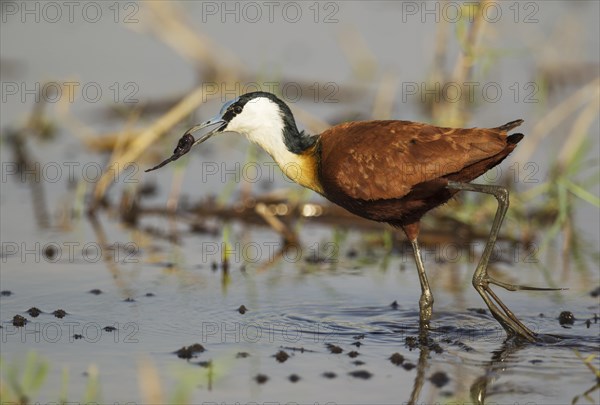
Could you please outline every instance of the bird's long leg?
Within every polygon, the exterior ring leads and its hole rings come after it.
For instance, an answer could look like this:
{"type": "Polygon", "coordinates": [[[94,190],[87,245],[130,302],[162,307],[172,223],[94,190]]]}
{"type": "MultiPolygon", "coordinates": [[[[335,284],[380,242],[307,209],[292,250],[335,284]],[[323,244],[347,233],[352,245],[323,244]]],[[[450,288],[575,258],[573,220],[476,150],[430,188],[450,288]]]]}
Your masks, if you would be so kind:
{"type": "Polygon", "coordinates": [[[495,284],[510,290],[533,289],[537,288],[509,284],[492,279],[488,274],[488,266],[499,231],[509,205],[509,195],[508,190],[500,186],[465,183],[449,182],[447,187],[450,189],[480,192],[494,195],[498,202],[498,208],[492,226],[489,237],[480,260],[474,273],[472,281],[473,285],[485,302],[495,318],[503,327],[509,336],[516,335],[532,342],[536,341],[536,334],[523,324],[506,306],[500,299],[490,288],[489,284],[495,284]]]}
{"type": "Polygon", "coordinates": [[[421,296],[419,301],[420,313],[420,322],[422,327],[428,330],[432,312],[434,299],[430,288],[423,263],[420,248],[417,239],[413,239],[411,243],[413,250],[421,287],[421,296]]]}
{"type": "Polygon", "coordinates": [[[417,239],[419,228],[419,222],[402,227],[411,243],[416,264],[421,287],[421,296],[419,301],[420,315],[420,327],[425,330],[429,328],[430,318],[431,320],[434,299],[429,285],[423,262],[419,245],[417,239]]]}

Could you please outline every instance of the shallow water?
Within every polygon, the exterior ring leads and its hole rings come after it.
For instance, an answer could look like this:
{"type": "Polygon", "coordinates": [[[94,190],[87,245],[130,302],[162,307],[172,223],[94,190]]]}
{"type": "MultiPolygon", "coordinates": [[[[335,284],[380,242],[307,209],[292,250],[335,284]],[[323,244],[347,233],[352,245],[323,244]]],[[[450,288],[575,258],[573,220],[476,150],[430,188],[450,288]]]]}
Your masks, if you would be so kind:
{"type": "MultiPolygon", "coordinates": [[[[371,253],[358,249],[354,258],[341,254],[334,263],[311,264],[291,256],[267,268],[251,263],[244,266],[232,256],[229,274],[211,268],[210,260],[199,260],[198,246],[218,239],[190,235],[179,247],[151,240],[138,254],[116,257],[109,266],[76,250],[83,260],[62,259],[50,264],[42,255],[38,264],[15,255],[3,258],[2,287],[14,294],[1,297],[2,351],[7,360],[23,358],[31,349],[40,353],[55,368],[40,398],[46,401],[57,400],[61,366],[70,371],[69,395],[73,398],[82,397],[86,379],[83,374],[91,363],[98,367],[103,402],[142,402],[139,385],[140,367],[157,367],[166,396],[173,394],[181,376],[193,372],[193,401],[230,402],[397,403],[409,401],[414,390],[419,390],[417,402],[472,401],[472,395],[484,395],[490,403],[569,403],[597,383],[576,352],[584,356],[598,352],[600,324],[592,318],[600,309],[585,287],[557,293],[500,293],[526,324],[539,334],[561,336],[535,345],[505,342],[505,334],[489,314],[473,310],[485,307],[468,281],[473,263],[451,266],[427,261],[436,299],[430,339],[438,345],[411,348],[410,340],[418,337],[418,278],[406,255],[392,254],[383,265],[384,251],[371,253]],[[172,352],[195,343],[201,343],[207,350],[186,362],[172,352]],[[562,310],[573,311],[577,321],[568,329],[560,327],[557,317],[562,310]],[[428,379],[436,372],[444,372],[449,381],[439,389],[428,379]],[[20,314],[31,322],[20,329],[11,325],[12,316],[20,314]],[[389,359],[396,352],[405,357],[403,365],[393,365],[389,359]],[[45,312],[34,319],[24,311],[34,306],[45,312]],[[291,356],[282,364],[273,357],[281,349],[291,356]],[[58,319],[50,313],[59,308],[68,312],[66,318],[58,319]],[[367,379],[349,375],[357,370],[369,372],[367,379]],[[261,385],[253,379],[260,374],[269,378],[261,385]],[[455,292],[450,292],[445,284],[458,281],[455,292]],[[340,347],[343,353],[330,353],[330,344],[340,347]],[[211,361],[213,369],[202,368],[197,363],[211,361]],[[288,379],[293,373],[301,379],[294,384],[288,379]],[[105,332],[105,326],[115,326],[117,331],[105,332]],[[248,309],[243,315],[238,310],[242,304],[248,309]],[[334,373],[335,378],[326,378],[323,373],[334,373]],[[239,352],[248,353],[248,357],[238,358],[239,352]],[[98,295],[88,292],[94,289],[103,291],[98,295]]],[[[540,273],[529,265],[500,266],[507,275],[517,275],[531,284],[544,285],[540,273]]],[[[235,227],[240,234],[248,231],[251,241],[277,245],[276,236],[262,229],[235,227]]],[[[310,247],[315,229],[326,235],[320,227],[306,226],[301,233],[305,245],[310,247]]],[[[105,219],[106,233],[126,237],[118,225],[105,219]]],[[[79,233],[84,236],[92,232],[88,222],[81,222],[79,233]]],[[[597,402],[598,390],[589,396],[597,402]]],[[[600,358],[592,361],[598,368],[600,358]]]]}
{"type": "MultiPolygon", "coordinates": [[[[68,401],[83,401],[89,374],[98,369],[100,387],[99,402],[114,403],[172,401],[188,394],[192,403],[275,402],[322,403],[474,403],[485,398],[486,403],[600,403],[600,394],[597,378],[580,357],[597,354],[600,346],[600,302],[589,293],[600,285],[598,271],[561,273],[560,252],[551,252],[534,263],[519,259],[494,266],[499,280],[544,287],[550,279],[570,289],[558,292],[497,292],[519,317],[544,339],[537,345],[509,341],[493,317],[469,282],[476,260],[436,261],[437,251],[426,253],[425,262],[436,298],[429,345],[418,345],[418,279],[410,251],[383,249],[379,233],[307,223],[298,225],[303,255],[276,256],[281,238],[265,226],[227,225],[233,249],[228,274],[220,268],[223,223],[208,221],[217,234],[189,232],[189,221],[172,222],[160,216],[144,216],[138,229],[128,228],[111,213],[101,212],[96,225],[83,215],[67,222],[60,215],[77,211],[80,191],[71,187],[76,180],[88,193],[94,182],[94,167],[103,167],[107,158],[88,152],[77,137],[81,128],[63,121],[58,104],[51,104],[48,113],[60,124],[54,142],[29,142],[31,152],[47,171],[40,181],[45,199],[31,192],[30,184],[10,173],[15,159],[4,140],[0,152],[2,160],[0,290],[11,292],[0,296],[1,350],[3,362],[23,365],[29,352],[36,351],[51,367],[37,400],[44,404],[60,399],[63,369],[68,373],[68,401]],[[178,358],[174,351],[199,342],[207,350],[188,360],[178,358]],[[149,227],[178,235],[178,244],[139,230],[149,227]],[[564,329],[557,320],[562,311],[572,311],[575,323],[564,329]],[[24,316],[29,323],[20,329],[12,325],[14,315],[24,316]],[[291,357],[281,363],[274,357],[281,349],[291,357]],[[398,366],[389,359],[397,352],[405,358],[398,366]],[[37,318],[25,312],[34,306],[43,311],[37,318]],[[48,226],[41,221],[39,207],[45,208],[48,226]],[[68,313],[63,319],[51,314],[59,308],[68,313]],[[61,171],[57,181],[52,177],[57,166],[61,171]],[[149,396],[154,387],[163,396],[149,396]]],[[[435,23],[408,14],[403,22],[397,2],[339,2],[338,24],[313,24],[310,3],[302,3],[306,18],[294,25],[280,19],[273,23],[223,23],[218,16],[200,25],[202,2],[185,2],[185,14],[219,45],[232,51],[250,71],[262,77],[319,80],[320,87],[333,81],[341,87],[367,83],[359,98],[347,103],[302,102],[298,105],[322,119],[332,121],[356,111],[367,117],[385,71],[397,72],[399,79],[392,116],[399,119],[426,120],[417,96],[405,98],[404,85],[424,83],[435,40],[435,23]],[[361,32],[378,66],[370,82],[354,70],[336,38],[354,28],[361,32]]],[[[98,132],[120,129],[124,123],[108,121],[102,112],[115,104],[114,83],[121,91],[118,101],[122,107],[127,82],[135,84],[139,101],[183,94],[197,84],[197,71],[171,48],[125,24],[114,24],[109,3],[103,3],[105,18],[93,25],[76,17],[75,23],[21,22],[20,15],[2,14],[2,82],[31,87],[45,79],[98,85],[104,93],[99,102],[78,99],[69,104],[74,117],[98,132]]],[[[536,67],[564,62],[599,63],[598,2],[522,2],[517,23],[510,2],[501,3],[505,18],[490,27],[490,50],[503,55],[498,64],[487,64],[478,81],[499,83],[504,95],[499,101],[480,100],[469,126],[491,126],[522,116],[525,139],[544,114],[589,79],[576,77],[543,102],[527,103],[522,92],[515,102],[514,83],[520,88],[537,79],[536,67]],[[522,18],[537,7],[536,23],[524,24],[522,18]]],[[[224,136],[205,145],[190,158],[181,187],[190,202],[235,185],[230,201],[236,201],[244,182],[222,176],[247,161],[246,141],[224,136]],[[219,165],[219,174],[206,177],[206,163],[219,165]]],[[[136,176],[121,176],[109,196],[114,202],[132,182],[155,182],[158,194],[143,201],[143,206],[165,207],[174,179],[172,165],[150,175],[139,175],[152,161],[140,163],[136,176]]],[[[22,87],[16,96],[3,92],[1,130],[21,125],[35,101],[22,87]]],[[[597,253],[600,227],[597,209],[581,203],[575,215],[583,239],[597,253]]],[[[546,140],[531,159],[539,170],[534,179],[544,181],[562,135],[546,140]]],[[[278,172],[253,186],[253,193],[291,186],[278,172]]],[[[214,115],[220,102],[211,102],[199,109],[196,120],[214,115]]],[[[163,149],[170,153],[184,126],[170,132],[163,149]]],[[[597,154],[598,142],[594,132],[590,149],[597,154]]],[[[513,163],[510,159],[502,165],[505,175],[513,163]]],[[[520,179],[519,190],[534,187],[520,179]]],[[[598,356],[590,364],[600,368],[598,356]]],[[[451,25],[452,35],[462,27],[451,25]]]]}

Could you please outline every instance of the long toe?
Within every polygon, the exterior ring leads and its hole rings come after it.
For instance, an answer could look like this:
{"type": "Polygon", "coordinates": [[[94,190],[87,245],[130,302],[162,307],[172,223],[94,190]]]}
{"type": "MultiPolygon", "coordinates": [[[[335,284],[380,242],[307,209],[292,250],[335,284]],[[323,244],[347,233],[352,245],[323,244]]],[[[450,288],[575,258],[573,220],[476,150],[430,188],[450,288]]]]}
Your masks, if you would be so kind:
{"type": "Polygon", "coordinates": [[[566,290],[569,288],[559,288],[539,287],[535,287],[508,283],[494,279],[488,276],[487,281],[488,283],[496,285],[510,291],[528,290],[531,291],[555,291],[566,290]]]}
{"type": "Polygon", "coordinates": [[[514,314],[500,299],[490,288],[486,286],[480,291],[478,290],[484,299],[493,315],[503,327],[509,336],[517,336],[525,339],[531,342],[537,342],[537,335],[521,322],[514,314]],[[494,304],[494,300],[498,305],[498,306],[494,304]]]}

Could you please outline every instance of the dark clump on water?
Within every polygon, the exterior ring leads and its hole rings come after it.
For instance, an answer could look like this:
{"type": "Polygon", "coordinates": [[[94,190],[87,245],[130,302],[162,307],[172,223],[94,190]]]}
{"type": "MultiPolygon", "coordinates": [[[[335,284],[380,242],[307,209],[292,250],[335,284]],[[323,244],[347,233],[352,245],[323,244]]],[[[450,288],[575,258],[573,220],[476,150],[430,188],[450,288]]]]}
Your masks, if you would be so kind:
{"type": "Polygon", "coordinates": [[[390,307],[393,309],[398,309],[399,307],[399,305],[396,300],[394,301],[390,304],[390,307]]]}
{"type": "Polygon", "coordinates": [[[238,312],[243,315],[244,314],[248,311],[247,307],[246,307],[243,305],[242,305],[238,308],[238,312]]]}
{"type": "Polygon", "coordinates": [[[366,370],[357,370],[355,371],[349,372],[348,374],[353,377],[363,379],[370,379],[373,375],[373,374],[366,370]]]}
{"type": "Polygon", "coordinates": [[[107,332],[112,332],[116,330],[117,330],[117,328],[113,326],[107,326],[102,329],[107,332]]]}
{"type": "Polygon", "coordinates": [[[360,366],[366,364],[366,363],[360,360],[356,360],[351,363],[356,366],[360,366]]]}
{"type": "Polygon", "coordinates": [[[590,292],[590,296],[595,298],[600,296],[600,285],[590,292]]]}
{"type": "Polygon", "coordinates": [[[332,344],[327,344],[327,348],[329,349],[330,353],[337,354],[339,354],[343,352],[343,349],[340,347],[336,345],[332,344]]]}
{"type": "Polygon", "coordinates": [[[16,315],[13,317],[12,324],[16,327],[22,327],[26,325],[28,321],[27,320],[27,319],[20,315],[16,315]]]}
{"type": "Polygon", "coordinates": [[[565,311],[561,312],[558,318],[560,326],[566,327],[566,325],[573,325],[576,318],[574,316],[572,312],[568,311],[565,311]]]}
{"type": "Polygon", "coordinates": [[[128,297],[123,300],[125,302],[135,302],[135,299],[131,297],[128,297]]]}
{"type": "Polygon", "coordinates": [[[35,317],[39,316],[42,312],[39,308],[35,307],[32,307],[26,311],[30,316],[35,317]]]}
{"type": "Polygon", "coordinates": [[[81,334],[74,334],[72,337],[77,340],[79,339],[83,339],[85,337],[81,334]]]}
{"type": "Polygon", "coordinates": [[[349,357],[354,358],[358,356],[359,356],[360,353],[356,351],[350,351],[348,354],[349,357]]]}
{"type": "Polygon", "coordinates": [[[291,374],[288,378],[290,382],[295,383],[299,381],[300,379],[300,377],[296,374],[291,374]]]}
{"type": "Polygon", "coordinates": [[[290,357],[285,351],[281,350],[274,355],[274,356],[278,362],[282,363],[284,362],[290,357]]]}
{"type": "Polygon", "coordinates": [[[63,309],[58,309],[54,311],[53,314],[55,317],[60,319],[64,318],[67,314],[63,309]]]}
{"type": "Polygon", "coordinates": [[[0,292],[0,296],[11,296],[12,294],[12,292],[8,290],[3,290],[1,291],[0,292]]]}
{"type": "Polygon", "coordinates": [[[409,371],[416,367],[417,366],[412,363],[406,362],[408,363],[403,363],[402,366],[405,370],[409,371]]]}
{"type": "Polygon", "coordinates": [[[263,374],[259,374],[254,377],[255,381],[259,384],[263,384],[267,382],[269,378],[269,377],[263,374]]]}
{"type": "Polygon", "coordinates": [[[57,250],[54,246],[50,245],[49,245],[45,247],[43,251],[43,254],[46,259],[52,260],[56,257],[57,251],[57,250]]]}
{"type": "Polygon", "coordinates": [[[399,353],[395,352],[397,353],[392,354],[389,359],[391,363],[397,366],[401,365],[404,361],[404,356],[399,353]]]}
{"type": "Polygon", "coordinates": [[[183,347],[174,352],[179,358],[186,359],[190,359],[195,356],[195,354],[204,352],[206,349],[201,344],[197,343],[192,345],[186,347],[186,346],[183,347]]]}
{"type": "Polygon", "coordinates": [[[482,315],[488,314],[487,313],[486,309],[482,308],[467,308],[468,311],[472,312],[482,315]]]}
{"type": "Polygon", "coordinates": [[[325,378],[330,379],[336,378],[338,376],[333,372],[325,372],[321,375],[325,378]]]}
{"type": "Polygon", "coordinates": [[[432,384],[439,388],[441,388],[447,384],[450,380],[448,376],[445,372],[438,371],[431,375],[429,379],[432,384]]]}
{"type": "Polygon", "coordinates": [[[246,352],[239,352],[236,354],[236,358],[246,358],[250,356],[250,354],[246,352]]]}
{"type": "Polygon", "coordinates": [[[419,347],[417,338],[412,336],[409,336],[405,338],[405,344],[409,349],[410,350],[416,349],[419,347]]]}
{"type": "Polygon", "coordinates": [[[102,291],[99,289],[93,289],[89,291],[89,293],[94,295],[98,295],[102,294],[102,291]]]}

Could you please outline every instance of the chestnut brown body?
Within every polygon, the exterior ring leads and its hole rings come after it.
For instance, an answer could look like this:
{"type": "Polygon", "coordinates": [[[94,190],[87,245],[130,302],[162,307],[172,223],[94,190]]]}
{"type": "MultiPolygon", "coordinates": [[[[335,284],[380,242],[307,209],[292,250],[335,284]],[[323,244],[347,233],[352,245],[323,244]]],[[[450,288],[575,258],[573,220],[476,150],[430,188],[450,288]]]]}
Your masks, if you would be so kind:
{"type": "Polygon", "coordinates": [[[321,134],[314,150],[317,160],[317,174],[324,196],[333,202],[362,217],[402,227],[419,221],[426,212],[448,201],[458,191],[447,188],[448,181],[470,182],[501,162],[512,151],[524,135],[518,134],[507,136],[508,131],[521,124],[521,119],[496,128],[453,129],[406,121],[378,121],[356,122],[338,125],[321,134]]]}

